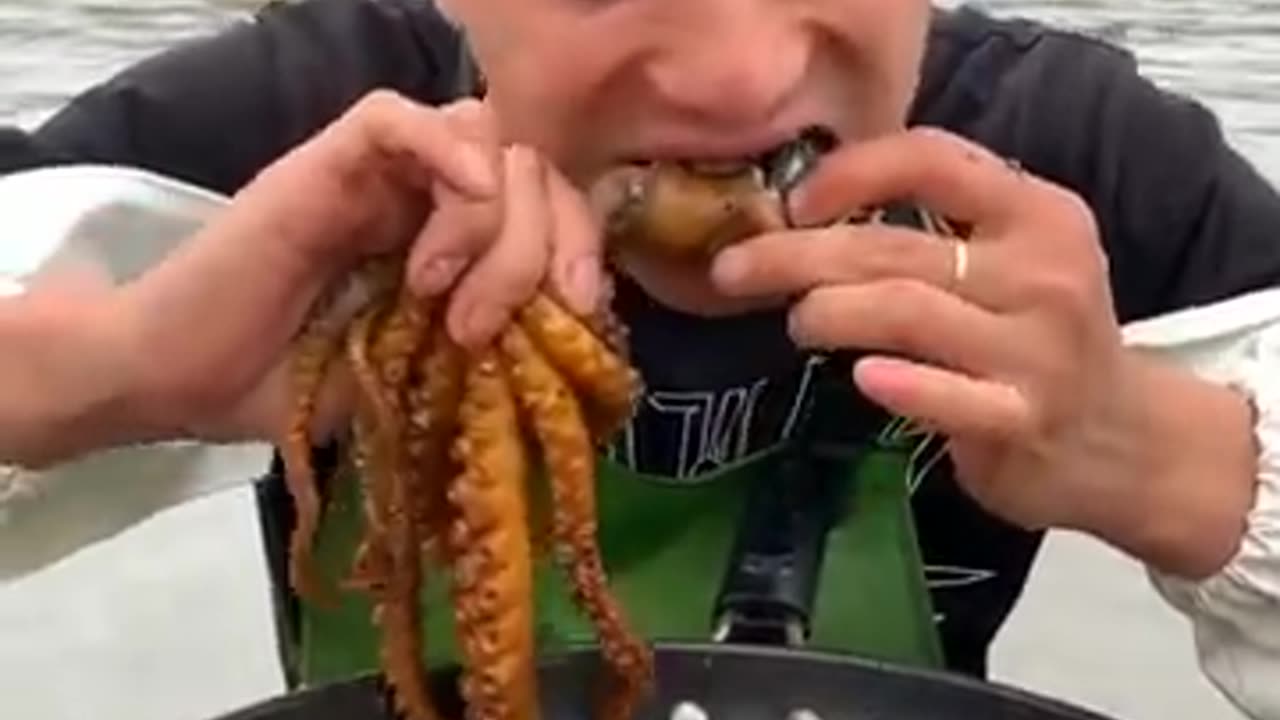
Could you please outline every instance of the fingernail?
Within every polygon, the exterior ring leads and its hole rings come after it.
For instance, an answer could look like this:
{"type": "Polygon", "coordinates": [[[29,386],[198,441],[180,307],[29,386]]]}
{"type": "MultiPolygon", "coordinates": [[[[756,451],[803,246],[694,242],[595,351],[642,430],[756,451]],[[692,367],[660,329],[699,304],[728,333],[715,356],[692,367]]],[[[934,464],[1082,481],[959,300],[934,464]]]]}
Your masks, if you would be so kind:
{"type": "Polygon", "coordinates": [[[749,262],[744,251],[737,249],[729,248],[719,252],[712,262],[711,273],[713,282],[724,288],[735,286],[745,279],[749,269],[749,262]]]}
{"type": "Polygon", "coordinates": [[[583,257],[575,260],[570,263],[565,274],[563,291],[566,300],[578,314],[588,314],[594,311],[600,289],[600,274],[598,261],[592,257],[583,257]]]}
{"type": "Polygon", "coordinates": [[[810,208],[811,198],[811,191],[808,183],[802,183],[787,193],[783,201],[786,220],[790,225],[804,225],[806,221],[806,215],[810,208]]]}
{"type": "Polygon", "coordinates": [[[798,317],[799,313],[796,308],[792,308],[787,314],[786,319],[786,326],[787,334],[790,338],[797,346],[804,347],[806,344],[803,321],[798,317]]]}
{"type": "Polygon", "coordinates": [[[497,332],[505,320],[504,313],[489,305],[477,305],[467,314],[464,329],[470,341],[481,344],[497,332]]]}
{"type": "Polygon", "coordinates": [[[414,288],[419,295],[434,295],[444,291],[453,283],[465,263],[465,259],[457,256],[443,256],[430,259],[418,266],[413,278],[414,288]]]}
{"type": "Polygon", "coordinates": [[[853,369],[853,378],[858,387],[865,392],[876,394],[884,393],[898,395],[911,389],[913,378],[908,366],[902,362],[887,357],[867,356],[855,363],[853,369]]]}

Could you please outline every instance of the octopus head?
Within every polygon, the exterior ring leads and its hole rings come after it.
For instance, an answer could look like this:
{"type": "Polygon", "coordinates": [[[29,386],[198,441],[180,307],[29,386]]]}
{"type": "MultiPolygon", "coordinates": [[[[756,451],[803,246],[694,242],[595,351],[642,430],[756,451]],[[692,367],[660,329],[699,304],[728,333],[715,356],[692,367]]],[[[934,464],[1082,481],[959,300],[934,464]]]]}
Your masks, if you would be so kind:
{"type": "Polygon", "coordinates": [[[591,195],[603,214],[608,244],[625,243],[636,249],[680,260],[703,261],[724,247],[757,234],[793,226],[788,209],[788,194],[815,168],[820,157],[835,147],[835,137],[823,128],[808,128],[789,143],[758,156],[733,162],[702,163],[676,162],[627,164],[605,174],[592,188],[591,195]]]}

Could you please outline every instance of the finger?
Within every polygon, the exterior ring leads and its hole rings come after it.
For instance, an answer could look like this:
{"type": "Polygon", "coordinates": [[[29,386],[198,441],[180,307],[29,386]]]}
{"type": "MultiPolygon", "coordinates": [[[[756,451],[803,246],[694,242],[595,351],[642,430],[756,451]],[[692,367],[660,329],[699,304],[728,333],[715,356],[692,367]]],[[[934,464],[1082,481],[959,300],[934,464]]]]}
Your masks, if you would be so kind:
{"type": "Polygon", "coordinates": [[[857,209],[880,206],[897,201],[914,201],[951,218],[980,225],[990,225],[1006,221],[1018,208],[1017,196],[1030,192],[1039,184],[1032,176],[1014,170],[1011,165],[986,149],[964,138],[931,128],[918,128],[843,146],[826,157],[792,196],[792,211],[802,224],[812,224],[831,221],[857,209]]]}
{"type": "Polygon", "coordinates": [[[354,125],[353,141],[359,145],[350,149],[348,155],[353,165],[360,166],[361,148],[372,148],[383,155],[403,163],[406,169],[418,169],[422,181],[441,181],[458,193],[479,198],[491,197],[498,189],[499,178],[490,156],[474,142],[469,142],[460,137],[446,114],[438,109],[416,103],[390,91],[375,91],[364,98],[335,128],[354,125]]]}
{"type": "Polygon", "coordinates": [[[547,171],[547,186],[552,216],[551,253],[551,274],[555,291],[574,313],[585,316],[594,312],[600,301],[602,289],[601,232],[594,220],[585,198],[554,169],[547,171]]]}
{"type": "Polygon", "coordinates": [[[513,310],[529,300],[537,289],[544,275],[549,255],[550,213],[543,166],[534,152],[521,146],[512,146],[506,152],[503,225],[497,240],[480,260],[475,263],[457,287],[448,314],[449,329],[455,341],[472,348],[488,343],[509,319],[513,310]]]}
{"type": "Polygon", "coordinates": [[[494,190],[500,189],[501,170],[503,163],[504,146],[502,142],[500,127],[496,114],[489,104],[475,99],[467,98],[454,103],[442,109],[445,121],[458,137],[471,143],[485,158],[490,169],[490,176],[495,182],[494,190]]]}
{"type": "Polygon", "coordinates": [[[436,296],[448,290],[467,267],[486,250],[501,228],[503,208],[498,200],[484,201],[469,200],[452,192],[436,190],[436,207],[412,246],[407,264],[408,282],[413,291],[421,297],[436,296]]]}
{"type": "MultiPolygon", "coordinates": [[[[436,209],[413,246],[408,263],[408,281],[414,292],[423,297],[438,295],[450,288],[470,262],[485,250],[502,227],[502,206],[499,193],[487,198],[477,198],[458,193],[443,182],[433,182],[432,195],[436,209]]],[[[485,104],[468,98],[443,109],[446,121],[458,136],[474,143],[476,148],[487,156],[496,173],[503,163],[497,122],[493,112],[485,104]]]]}
{"type": "MultiPolygon", "coordinates": [[[[491,106],[483,101],[472,98],[464,98],[439,109],[447,124],[461,137],[477,144],[483,150],[499,147],[499,123],[496,115],[491,106]]],[[[501,153],[490,154],[490,160],[495,163],[501,162],[501,153]]]]}
{"type": "MultiPolygon", "coordinates": [[[[711,273],[719,291],[730,296],[794,295],[821,285],[862,283],[891,278],[912,279],[943,288],[954,289],[957,266],[957,256],[950,242],[912,229],[886,225],[841,225],[830,228],[765,234],[721,251],[714,260],[711,273]]],[[[1003,277],[977,277],[976,271],[988,268],[995,263],[974,260],[975,255],[989,252],[988,248],[975,246],[970,248],[965,289],[980,289],[985,296],[998,295],[1007,280],[1003,277]]]]}
{"type": "Polygon", "coordinates": [[[789,331],[794,341],[801,346],[819,348],[848,348],[897,354],[977,374],[993,374],[1013,343],[1011,322],[927,284],[911,280],[894,279],[861,285],[837,285],[820,287],[807,294],[793,306],[789,316],[789,331]]]}
{"type": "Polygon", "coordinates": [[[1031,411],[1028,401],[1016,388],[1002,383],[972,377],[956,372],[893,358],[872,356],[858,360],[853,367],[854,382],[867,397],[892,413],[911,418],[950,437],[1002,440],[1024,436],[1031,423],[1031,411]]]}

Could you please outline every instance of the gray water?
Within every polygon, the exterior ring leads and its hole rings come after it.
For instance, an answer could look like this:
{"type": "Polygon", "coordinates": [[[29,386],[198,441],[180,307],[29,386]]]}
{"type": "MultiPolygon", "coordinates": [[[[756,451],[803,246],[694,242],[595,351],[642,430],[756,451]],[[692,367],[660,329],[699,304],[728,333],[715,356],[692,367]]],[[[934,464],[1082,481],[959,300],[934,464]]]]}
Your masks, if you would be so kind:
{"type": "MultiPolygon", "coordinates": [[[[164,514],[113,541],[88,550],[37,577],[0,588],[0,716],[38,720],[200,720],[279,692],[261,550],[249,495],[242,493],[208,499],[164,514]]],[[[1067,534],[1051,535],[1024,598],[993,650],[993,673],[997,679],[1085,704],[1129,720],[1231,720],[1239,718],[1198,672],[1186,622],[1154,596],[1138,565],[1090,539],[1067,534]]],[[[1000,13],[1019,13],[1106,37],[1133,49],[1147,74],[1162,85],[1197,97],[1218,113],[1232,141],[1271,178],[1280,180],[1280,0],[988,0],[980,5],[1000,13]]],[[[263,0],[0,0],[0,123],[35,124],[73,94],[156,49],[244,17],[263,0]]]]}

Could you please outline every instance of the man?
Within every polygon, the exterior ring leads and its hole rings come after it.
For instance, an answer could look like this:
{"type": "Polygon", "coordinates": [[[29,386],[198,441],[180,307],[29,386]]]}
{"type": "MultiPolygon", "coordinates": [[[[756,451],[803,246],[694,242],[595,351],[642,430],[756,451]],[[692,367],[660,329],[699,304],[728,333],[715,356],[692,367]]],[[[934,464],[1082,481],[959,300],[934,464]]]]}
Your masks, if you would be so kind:
{"type": "MultiPolygon", "coordinates": [[[[619,258],[618,299],[650,390],[616,455],[640,473],[694,480],[789,438],[795,413],[811,389],[810,350],[836,348],[864,353],[851,371],[861,395],[845,409],[865,427],[877,427],[884,411],[914,417],[949,437],[949,458],[920,483],[912,502],[948,667],[981,676],[991,639],[1017,598],[1045,527],[1088,531],[1165,574],[1193,581],[1216,575],[1238,554],[1259,472],[1248,402],[1242,395],[1124,348],[1118,324],[1280,283],[1280,198],[1223,140],[1211,114],[1144,81],[1127,55],[1090,40],[1018,22],[997,22],[974,12],[933,13],[925,1],[819,0],[801,3],[658,0],[603,2],[454,0],[445,8],[467,36],[424,1],[317,0],[268,7],[252,23],[151,59],[78,98],[37,132],[39,139],[81,160],[128,162],[228,192],[376,88],[388,90],[363,108],[388,122],[420,111],[402,99],[449,108],[478,89],[469,54],[484,75],[485,107],[456,111],[459,142],[522,143],[537,153],[508,155],[506,211],[517,212],[527,233],[503,232],[502,214],[442,196],[410,271],[434,288],[460,282],[449,322],[459,340],[481,343],[545,271],[582,304],[599,293],[598,248],[584,240],[582,207],[564,188],[582,188],[612,162],[660,157],[723,158],[764,150],[802,126],[818,123],[836,130],[844,145],[795,199],[798,216],[817,221],[858,206],[909,197],[975,228],[967,251],[905,229],[846,229],[761,237],[692,270],[632,252],[619,258]],[[901,132],[925,124],[943,132],[901,132]]],[[[269,521],[284,516],[278,481],[266,488],[269,521]]]]}

